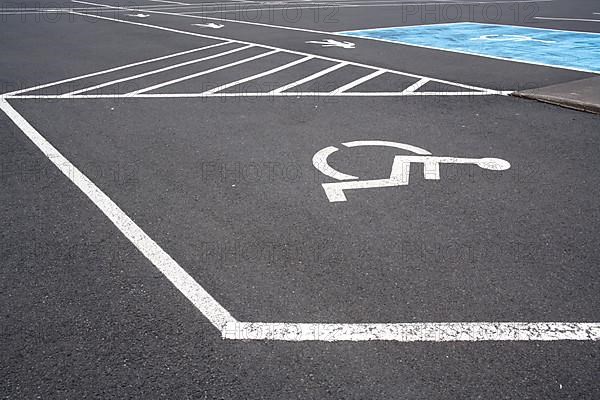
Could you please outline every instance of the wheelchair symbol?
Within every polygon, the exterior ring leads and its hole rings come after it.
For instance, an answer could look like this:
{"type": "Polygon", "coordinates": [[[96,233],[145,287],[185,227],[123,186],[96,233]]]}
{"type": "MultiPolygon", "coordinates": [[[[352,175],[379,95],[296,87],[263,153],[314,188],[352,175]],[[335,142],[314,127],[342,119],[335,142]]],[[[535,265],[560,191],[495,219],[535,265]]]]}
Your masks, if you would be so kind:
{"type": "Polygon", "coordinates": [[[325,175],[341,182],[325,183],[321,184],[330,203],[347,201],[344,191],[349,190],[388,187],[409,185],[410,163],[423,163],[424,179],[429,180],[440,180],[440,164],[469,164],[476,165],[483,169],[500,171],[510,169],[509,161],[497,158],[466,158],[433,156],[430,152],[422,148],[406,144],[388,141],[372,140],[341,143],[345,147],[350,148],[366,146],[378,146],[395,148],[411,152],[417,155],[395,155],[389,178],[381,179],[360,180],[360,178],[337,171],[329,165],[327,160],[329,156],[339,150],[337,147],[331,146],[322,149],[314,155],[312,161],[315,168],[325,175]]]}

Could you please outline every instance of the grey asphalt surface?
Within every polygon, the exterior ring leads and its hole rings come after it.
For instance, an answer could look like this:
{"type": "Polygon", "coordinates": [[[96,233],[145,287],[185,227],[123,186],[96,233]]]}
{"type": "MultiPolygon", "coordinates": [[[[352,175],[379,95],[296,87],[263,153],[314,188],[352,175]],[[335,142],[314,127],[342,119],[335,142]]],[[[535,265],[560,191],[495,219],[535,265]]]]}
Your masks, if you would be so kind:
{"type": "MultiPolygon", "coordinates": [[[[93,181],[239,320],[272,322],[599,321],[600,117],[514,97],[469,96],[465,97],[333,98],[57,99],[10,100],[10,104],[93,181]],[[510,171],[484,171],[467,166],[442,168],[440,181],[425,181],[416,167],[409,186],[348,192],[346,203],[329,203],[320,184],[329,180],[314,170],[310,159],[320,148],[363,139],[392,140],[422,147],[437,155],[510,159],[510,171]]],[[[0,394],[4,398],[392,399],[515,398],[599,398],[600,349],[597,342],[478,342],[474,343],[312,342],[299,343],[222,340],[218,331],[2,113],[0,127],[2,241],[0,249],[0,394]]],[[[51,20],[48,14],[2,15],[1,30],[0,84],[5,92],[213,44],[220,41],[137,26],[63,14],[51,20]]],[[[193,27],[194,17],[152,13],[144,20],[123,16],[130,12],[89,10],[91,14],[262,44],[500,90],[535,88],[595,76],[579,72],[352,38],[357,49],[322,48],[305,42],[338,36],[230,22],[217,31],[193,27]]],[[[334,8],[328,19],[305,13],[297,23],[278,15],[261,23],[330,32],[361,28],[447,22],[405,15],[408,6],[334,8]]],[[[497,3],[503,11],[500,23],[598,32],[598,23],[529,20],[528,15],[586,18],[600,10],[593,1],[559,1],[519,4],[524,14],[515,19],[513,3],[497,3]]],[[[332,164],[346,173],[380,177],[389,173],[394,152],[380,149],[351,149],[332,156],[332,164]]],[[[292,59],[281,56],[166,87],[162,92],[190,93],[231,81],[237,73],[268,69],[292,59]]],[[[123,93],[191,73],[192,69],[170,71],[106,89],[106,93],[123,93]]],[[[336,87],[362,75],[359,70],[345,70],[319,82],[318,87],[336,87]]],[[[365,90],[380,91],[414,80],[381,76],[365,90]]],[[[306,75],[329,65],[318,59],[287,74],[306,75]]],[[[287,83],[292,76],[283,74],[264,78],[261,88],[287,83]]],[[[249,56],[250,52],[201,64],[209,68],[249,56]]],[[[65,3],[27,3],[27,7],[65,7],[65,3]]],[[[144,4],[162,12],[186,13],[149,2],[144,4]]],[[[73,84],[75,89],[103,82],[91,78],[73,84]]],[[[3,2],[4,13],[19,5],[3,2]]],[[[129,76],[117,70],[110,80],[129,76]]],[[[488,23],[482,15],[469,19],[488,23]]]]}

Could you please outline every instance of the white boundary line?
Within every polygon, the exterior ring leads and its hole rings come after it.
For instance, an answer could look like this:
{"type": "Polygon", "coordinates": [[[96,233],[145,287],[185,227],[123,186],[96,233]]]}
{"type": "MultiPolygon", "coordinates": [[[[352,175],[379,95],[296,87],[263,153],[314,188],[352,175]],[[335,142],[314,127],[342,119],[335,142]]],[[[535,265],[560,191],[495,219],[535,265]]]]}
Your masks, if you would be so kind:
{"type": "Polygon", "coordinates": [[[177,2],[173,1],[161,0],[148,0],[148,1],[164,3],[174,4],[178,5],[182,5],[189,6],[193,4],[177,2]]]}
{"type": "Polygon", "coordinates": [[[0,108],[63,174],[81,190],[110,220],[140,252],[158,268],[173,284],[184,295],[196,306],[215,327],[222,329],[227,323],[233,323],[237,321],[175,261],[132,220],[101,190],[85,175],[81,172],[53,146],[6,101],[5,97],[0,97],[0,108]]]}
{"type": "MultiPolygon", "coordinates": [[[[600,20],[598,19],[593,19],[573,18],[553,17],[534,17],[535,19],[544,20],[552,20],[567,21],[588,22],[600,22],[600,20]]],[[[591,33],[589,32],[584,32],[587,33],[591,33]]]]}
{"type": "Polygon", "coordinates": [[[395,26],[381,27],[362,29],[350,30],[335,32],[343,36],[348,36],[343,34],[344,33],[379,30],[386,29],[400,29],[409,28],[432,25],[439,26],[447,25],[470,24],[482,25],[497,26],[505,26],[517,28],[524,28],[543,31],[552,31],[572,33],[574,32],[578,33],[594,35],[599,35],[600,33],[595,32],[583,31],[578,31],[559,29],[554,28],[534,27],[523,25],[519,25],[499,23],[491,23],[487,22],[483,23],[468,21],[470,22],[459,22],[437,23],[425,24],[411,25],[395,26]]]}
{"type": "Polygon", "coordinates": [[[394,323],[279,323],[239,322],[224,308],[132,220],[102,191],[59,152],[1,96],[0,101],[0,108],[65,176],[79,188],[140,251],[219,330],[224,339],[241,340],[318,341],[391,341],[406,342],[423,341],[438,342],[461,341],[556,341],[560,340],[581,341],[600,341],[600,323],[570,322],[456,322],[394,323]]]}
{"type": "Polygon", "coordinates": [[[545,341],[574,340],[595,341],[600,340],[600,323],[545,322],[472,322],[378,323],[370,324],[366,323],[344,324],[310,323],[271,323],[233,322],[226,325],[222,333],[224,339],[245,340],[317,341],[335,342],[340,341],[393,341],[404,342],[507,341],[545,341]]]}
{"type": "Polygon", "coordinates": [[[262,97],[285,96],[314,96],[331,97],[335,96],[344,97],[397,97],[420,96],[469,96],[510,95],[511,91],[498,92],[492,94],[479,91],[451,92],[414,92],[410,93],[396,92],[337,92],[336,90],[329,92],[283,92],[279,93],[263,92],[223,93],[219,92],[211,93],[160,93],[152,94],[148,93],[134,94],[122,94],[76,95],[72,96],[58,95],[26,95],[6,96],[7,99],[105,99],[130,98],[192,98],[225,97],[262,97]]]}

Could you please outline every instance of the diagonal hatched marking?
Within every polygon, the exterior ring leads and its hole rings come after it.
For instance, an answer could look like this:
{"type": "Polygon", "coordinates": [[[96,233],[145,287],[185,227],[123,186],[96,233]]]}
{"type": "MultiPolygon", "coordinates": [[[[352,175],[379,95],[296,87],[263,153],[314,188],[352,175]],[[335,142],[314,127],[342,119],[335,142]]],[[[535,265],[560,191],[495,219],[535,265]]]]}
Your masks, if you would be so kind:
{"type": "MultiPolygon", "coordinates": [[[[68,97],[102,88],[108,86],[139,78],[156,74],[177,68],[224,56],[248,49],[254,46],[250,45],[240,47],[213,55],[176,64],[132,76],[111,81],[100,84],[90,87],[64,94],[60,97],[68,97]]],[[[232,43],[230,42],[224,42],[205,47],[201,49],[207,49],[221,46],[232,43]]]]}
{"type": "Polygon", "coordinates": [[[273,50],[258,55],[223,65],[203,71],[168,81],[158,84],[126,94],[126,96],[133,96],[158,89],[167,86],[187,80],[191,79],[214,72],[231,67],[252,61],[258,59],[272,55],[279,52],[279,50],[273,50]]]}

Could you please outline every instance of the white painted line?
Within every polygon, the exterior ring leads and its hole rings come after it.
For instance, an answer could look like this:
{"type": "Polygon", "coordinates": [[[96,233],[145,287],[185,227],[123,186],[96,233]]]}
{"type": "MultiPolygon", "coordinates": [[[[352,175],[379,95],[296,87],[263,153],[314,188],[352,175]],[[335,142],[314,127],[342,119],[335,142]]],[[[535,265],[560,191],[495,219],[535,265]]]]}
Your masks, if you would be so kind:
{"type": "Polygon", "coordinates": [[[135,98],[194,98],[225,97],[270,97],[277,96],[298,97],[302,96],[323,97],[392,97],[425,96],[483,96],[496,95],[505,96],[510,95],[513,91],[484,92],[480,91],[468,91],[464,92],[416,92],[403,94],[402,92],[345,92],[341,93],[329,92],[283,92],[279,93],[263,92],[233,93],[170,93],[158,93],[156,94],[144,93],[132,95],[132,94],[77,95],[72,96],[58,95],[24,95],[6,96],[6,98],[13,99],[100,99],[135,98]]]}
{"type": "Polygon", "coordinates": [[[534,17],[535,19],[546,20],[570,21],[585,22],[600,22],[600,20],[598,19],[593,19],[573,18],[572,18],[552,17],[534,17]]]}
{"type": "Polygon", "coordinates": [[[224,69],[252,61],[258,59],[272,55],[279,52],[279,50],[274,50],[244,59],[230,63],[217,67],[207,70],[182,77],[158,84],[126,94],[129,97],[155,90],[160,88],[204,75],[224,69]]]}
{"type": "Polygon", "coordinates": [[[337,64],[310,75],[304,78],[288,84],[268,92],[268,94],[278,94],[283,92],[289,89],[300,85],[325,75],[331,72],[341,68],[349,64],[343,62],[338,64],[337,64]]]}
{"type": "Polygon", "coordinates": [[[213,94],[231,87],[263,77],[286,69],[291,67],[305,62],[315,57],[308,56],[303,58],[302,58],[283,65],[258,74],[254,75],[229,83],[208,91],[201,93],[204,95],[213,94]]]}
{"type": "Polygon", "coordinates": [[[561,340],[584,341],[600,341],[600,323],[542,322],[457,322],[435,323],[391,323],[371,324],[367,323],[345,324],[307,323],[269,323],[233,322],[226,325],[222,333],[224,339],[243,340],[319,341],[333,342],[338,341],[393,341],[404,342],[505,341],[557,341],[561,340]]]}
{"type": "MultiPolygon", "coordinates": [[[[86,92],[124,82],[159,73],[181,67],[194,64],[208,60],[218,58],[254,47],[255,46],[249,45],[245,46],[208,56],[172,65],[143,73],[107,82],[86,88],[61,95],[61,97],[69,97],[86,92]]],[[[220,43],[213,45],[204,47],[203,49],[218,47],[230,43],[220,43]]]]}
{"type": "MultiPolygon", "coordinates": [[[[243,13],[257,11],[265,11],[269,12],[277,10],[287,10],[310,9],[343,8],[380,7],[395,7],[418,6],[445,5],[503,4],[524,3],[552,2],[554,0],[538,0],[504,1],[497,1],[493,2],[489,1],[475,2],[458,2],[452,1],[440,0],[436,2],[410,3],[394,1],[393,3],[383,4],[376,4],[376,2],[355,3],[345,3],[339,2],[333,3],[327,2],[309,4],[319,4],[313,6],[306,3],[298,3],[301,7],[296,6],[286,7],[273,7],[266,5],[262,8],[245,8],[218,10],[214,10],[194,12],[187,12],[181,16],[191,16],[199,14],[222,14],[227,13],[231,14],[238,13],[243,13]]],[[[235,22],[244,24],[274,27],[285,29],[310,31],[312,30],[306,29],[257,23],[238,19],[231,20],[213,17],[223,21],[235,22]]]]}
{"type": "Polygon", "coordinates": [[[353,81],[336,89],[331,92],[333,94],[339,94],[355,87],[387,72],[384,70],[377,70],[367,75],[353,81]]]}
{"type": "MultiPolygon", "coordinates": [[[[213,17],[209,17],[205,15],[200,16],[188,14],[184,14],[159,11],[153,11],[144,9],[145,12],[192,18],[199,18],[205,20],[213,20],[217,21],[251,25],[287,30],[300,31],[304,32],[324,34],[328,35],[337,33],[311,29],[261,23],[249,21],[244,21],[240,19],[230,19],[213,17]]],[[[464,2],[442,3],[438,2],[428,3],[408,3],[388,4],[378,4],[368,5],[370,4],[341,5],[335,4],[335,7],[395,7],[405,7],[411,5],[416,5],[420,6],[424,5],[449,4],[463,4],[467,5],[478,4],[490,4],[484,0],[483,2],[464,2]]],[[[124,7],[105,5],[105,4],[89,2],[81,0],[71,0],[77,3],[123,10],[136,11],[135,9],[124,7]]],[[[524,0],[520,1],[496,1],[495,4],[508,3],[548,2],[554,1],[552,0],[524,0]]],[[[323,5],[314,8],[323,8],[323,5]]]]}
{"type": "Polygon", "coordinates": [[[176,1],[159,0],[147,0],[150,1],[155,2],[166,3],[180,5],[192,5],[188,3],[174,2],[176,1]]]}
{"type": "Polygon", "coordinates": [[[431,80],[427,78],[423,78],[418,81],[401,92],[404,94],[406,94],[413,93],[424,85],[430,81],[431,80]]]}
{"type": "MultiPolygon", "coordinates": [[[[115,22],[128,24],[166,31],[170,32],[216,40],[229,40],[236,43],[249,44],[271,49],[275,49],[289,53],[305,56],[312,56],[319,59],[335,62],[344,62],[350,65],[371,69],[376,69],[399,75],[412,77],[420,79],[425,77],[420,75],[388,69],[360,63],[342,60],[330,57],[322,56],[298,51],[285,49],[277,47],[245,41],[228,39],[226,38],[186,31],[183,31],[165,27],[138,22],[119,19],[84,13],[73,12],[73,14],[85,16],[91,18],[96,18],[115,22]]],[[[433,81],[447,84],[467,89],[484,91],[489,94],[500,94],[503,92],[444,80],[435,78],[428,78],[433,81]]],[[[81,0],[72,0],[76,2],[81,0]]]]}
{"type": "Polygon", "coordinates": [[[328,341],[396,341],[403,342],[426,341],[437,342],[460,341],[596,341],[600,340],[600,323],[552,322],[485,322],[363,323],[344,324],[328,323],[267,323],[239,322],[226,310],[133,221],[103,192],[61,154],[2,97],[0,99],[0,108],[66,177],[74,183],[113,223],[209,320],[221,333],[223,338],[237,340],[328,341]]]}
{"type": "MultiPolygon", "coordinates": [[[[6,96],[12,96],[31,91],[43,89],[48,87],[71,82],[78,80],[109,73],[133,67],[146,64],[171,58],[196,52],[201,51],[204,47],[193,49],[151,59],[133,63],[88,74],[40,85],[29,88],[19,90],[4,94],[6,96]]],[[[226,40],[223,44],[230,43],[234,43],[226,40]]]]}
{"type": "Polygon", "coordinates": [[[65,176],[72,182],[92,201],[142,254],[156,266],[175,287],[190,300],[205,317],[218,329],[222,331],[225,326],[237,322],[228,312],[173,259],[132,220],[100,189],[80,171],[57,150],[3,98],[0,98],[0,108],[65,176]]]}

